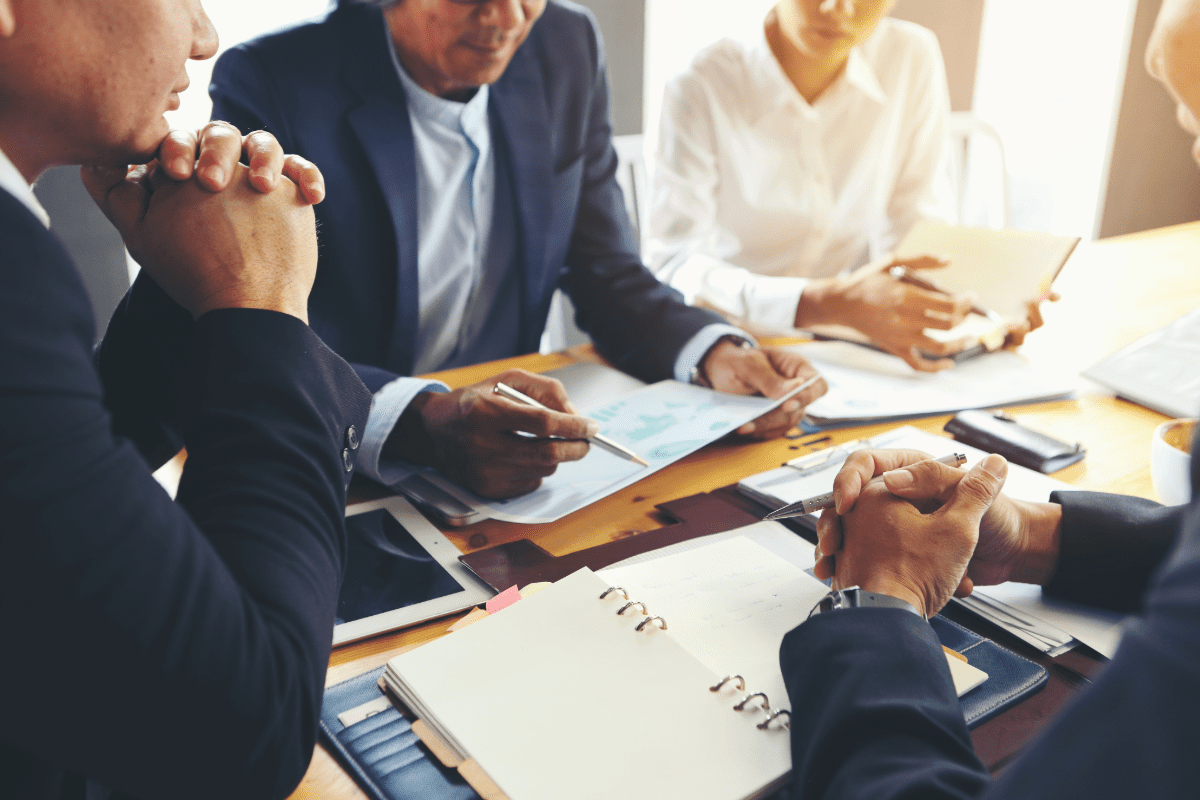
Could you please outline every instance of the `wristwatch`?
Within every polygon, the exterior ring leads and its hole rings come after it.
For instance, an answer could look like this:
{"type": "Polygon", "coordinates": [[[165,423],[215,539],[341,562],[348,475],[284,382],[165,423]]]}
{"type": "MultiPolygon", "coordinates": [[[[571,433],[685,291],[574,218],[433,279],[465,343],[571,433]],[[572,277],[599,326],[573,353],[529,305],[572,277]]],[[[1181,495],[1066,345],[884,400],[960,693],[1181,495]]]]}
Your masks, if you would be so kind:
{"type": "Polygon", "coordinates": [[[690,370],[689,379],[690,383],[712,389],[712,385],[703,367],[704,362],[715,347],[723,342],[730,342],[744,349],[758,349],[754,342],[741,336],[733,334],[725,334],[716,340],[705,352],[699,363],[690,370]]]}
{"type": "Polygon", "coordinates": [[[841,589],[834,589],[815,605],[809,614],[809,618],[821,613],[844,609],[864,607],[895,608],[906,610],[927,620],[927,617],[911,604],[895,597],[867,591],[857,586],[841,589]]]}

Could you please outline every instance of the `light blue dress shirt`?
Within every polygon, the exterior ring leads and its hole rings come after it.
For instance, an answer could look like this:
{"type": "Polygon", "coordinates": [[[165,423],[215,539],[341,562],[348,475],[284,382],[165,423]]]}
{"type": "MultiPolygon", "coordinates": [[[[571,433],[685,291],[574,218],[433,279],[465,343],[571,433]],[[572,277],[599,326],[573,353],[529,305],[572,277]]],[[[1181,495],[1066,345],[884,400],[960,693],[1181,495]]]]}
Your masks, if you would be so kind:
{"type": "MultiPolygon", "coordinates": [[[[393,40],[387,35],[388,46],[405,93],[413,132],[417,180],[419,315],[414,371],[419,374],[517,355],[520,277],[516,268],[516,222],[509,202],[495,202],[511,193],[504,170],[497,168],[488,113],[489,87],[483,86],[465,103],[443,99],[424,90],[411,78],[396,57],[393,40]]],[[[382,447],[409,403],[420,391],[450,391],[444,382],[401,376],[376,392],[359,454],[358,468],[367,475],[390,486],[412,473],[412,466],[399,460],[381,461],[382,447]]],[[[721,336],[732,334],[753,342],[751,336],[731,325],[713,324],[698,331],[679,353],[674,368],[676,379],[688,382],[706,352],[721,336]]]]}

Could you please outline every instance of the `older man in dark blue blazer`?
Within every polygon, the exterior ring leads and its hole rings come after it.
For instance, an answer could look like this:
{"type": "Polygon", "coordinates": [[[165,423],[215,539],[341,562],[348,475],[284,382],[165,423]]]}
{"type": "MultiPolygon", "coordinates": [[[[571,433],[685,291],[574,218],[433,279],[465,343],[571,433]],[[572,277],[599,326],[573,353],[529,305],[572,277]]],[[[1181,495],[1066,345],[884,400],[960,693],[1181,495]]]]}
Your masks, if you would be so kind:
{"type": "MultiPolygon", "coordinates": [[[[232,49],[218,61],[211,86],[215,118],[276,134],[284,148],[314,161],[327,175],[329,200],[319,208],[322,262],[310,304],[314,327],[333,348],[354,364],[377,398],[363,447],[362,468],[377,475],[380,454],[436,466],[484,495],[509,496],[531,490],[562,461],[583,457],[592,422],[575,415],[560,386],[544,378],[510,373],[503,378],[555,410],[526,409],[489,393],[494,380],[459,392],[439,395],[443,385],[403,377],[537,350],[554,290],[564,287],[601,353],[623,370],[644,379],[699,379],[723,390],[779,396],[814,373],[804,360],[778,351],[743,348],[749,337],[708,311],[689,307],[643,267],[618,185],[603,50],[594,21],[585,9],[557,0],[385,0],[371,3],[343,2],[328,17],[232,49]],[[512,434],[518,430],[543,434],[538,440],[512,434]]],[[[825,387],[820,383],[742,432],[771,437],[789,429],[825,387]]]]}

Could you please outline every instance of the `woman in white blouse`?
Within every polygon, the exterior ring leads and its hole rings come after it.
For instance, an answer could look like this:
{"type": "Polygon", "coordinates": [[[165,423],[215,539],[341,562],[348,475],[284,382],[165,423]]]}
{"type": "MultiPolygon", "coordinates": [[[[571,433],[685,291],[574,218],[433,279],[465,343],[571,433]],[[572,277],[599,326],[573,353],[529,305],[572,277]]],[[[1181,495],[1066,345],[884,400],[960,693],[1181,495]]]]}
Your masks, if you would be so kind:
{"type": "MultiPolygon", "coordinates": [[[[970,299],[922,290],[891,278],[887,255],[919,218],[953,219],[954,202],[949,178],[946,127],[949,104],[944,66],[934,34],[916,25],[885,17],[894,0],[780,0],[764,21],[764,38],[750,46],[725,39],[700,54],[687,72],[670,83],[664,97],[647,256],[660,278],[682,291],[690,302],[709,306],[759,330],[783,331],[833,323],[851,326],[920,370],[938,370],[954,363],[941,355],[958,350],[956,343],[940,343],[923,334],[925,328],[949,329],[967,314],[970,299]],[[847,277],[847,270],[878,260],[847,277]]],[[[906,263],[915,268],[937,267],[942,261],[929,257],[906,263]]]]}

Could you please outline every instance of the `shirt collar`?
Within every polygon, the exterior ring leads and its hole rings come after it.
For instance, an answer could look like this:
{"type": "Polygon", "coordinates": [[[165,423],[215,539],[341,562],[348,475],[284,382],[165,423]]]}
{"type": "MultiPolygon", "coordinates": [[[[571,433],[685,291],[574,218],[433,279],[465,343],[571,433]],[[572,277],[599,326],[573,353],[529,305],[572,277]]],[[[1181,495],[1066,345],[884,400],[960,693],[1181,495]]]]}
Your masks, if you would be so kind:
{"type": "MultiPolygon", "coordinates": [[[[764,31],[752,48],[752,60],[756,70],[765,81],[763,85],[765,89],[763,113],[788,103],[796,103],[806,110],[813,108],[796,89],[771,50],[764,31]]],[[[842,75],[837,78],[822,97],[827,96],[843,82],[857,90],[867,97],[881,104],[886,103],[886,95],[873,68],[858,45],[850,51],[846,67],[842,75]]]]}
{"type": "Polygon", "coordinates": [[[488,86],[482,84],[471,99],[465,103],[445,99],[432,94],[416,83],[403,66],[398,57],[393,40],[385,25],[385,36],[392,61],[404,89],[411,113],[421,118],[473,135],[482,123],[486,128],[486,111],[488,99],[488,86]]]}
{"type": "Polygon", "coordinates": [[[25,205],[42,223],[45,227],[50,228],[50,220],[49,216],[36,197],[31,187],[1,149],[0,151],[0,188],[8,192],[25,205]]]}

